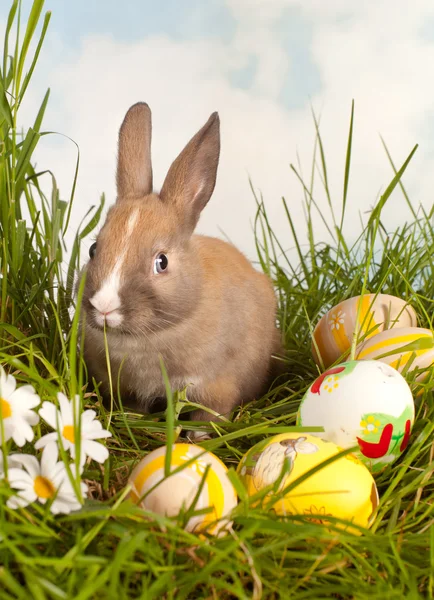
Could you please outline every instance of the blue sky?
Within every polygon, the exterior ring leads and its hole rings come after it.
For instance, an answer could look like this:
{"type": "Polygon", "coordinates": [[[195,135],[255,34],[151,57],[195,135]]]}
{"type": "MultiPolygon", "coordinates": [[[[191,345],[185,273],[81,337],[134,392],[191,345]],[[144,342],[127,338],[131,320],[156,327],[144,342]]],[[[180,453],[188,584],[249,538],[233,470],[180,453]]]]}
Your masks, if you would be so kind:
{"type": "MultiPolygon", "coordinates": [[[[51,22],[51,30],[56,32],[69,47],[78,50],[85,36],[98,34],[109,36],[118,41],[125,43],[137,42],[146,37],[164,34],[177,41],[196,40],[215,38],[229,43],[236,33],[237,22],[227,5],[221,0],[164,0],[160,2],[153,0],[131,0],[121,3],[117,0],[95,1],[78,0],[74,2],[65,2],[59,7],[54,6],[51,22]]],[[[293,57],[293,67],[287,74],[280,98],[287,108],[297,108],[303,105],[309,97],[320,90],[321,84],[318,70],[311,58],[309,50],[312,31],[312,25],[296,6],[288,6],[283,10],[279,21],[273,24],[272,31],[273,35],[288,54],[293,57]]],[[[258,60],[253,55],[248,65],[233,72],[230,79],[233,85],[246,89],[250,87],[258,60]]]]}
{"type": "Polygon", "coordinates": [[[82,35],[92,33],[109,34],[122,41],[137,41],[145,35],[155,35],[163,32],[175,38],[186,39],[215,36],[227,39],[233,34],[236,24],[228,8],[219,0],[207,0],[206,2],[194,0],[167,0],[159,3],[154,0],[130,0],[121,3],[117,0],[95,1],[78,0],[74,2],[64,3],[60,10],[55,9],[53,15],[53,25],[71,45],[77,42],[77,31],[82,35]]]}
{"type": "MultiPolygon", "coordinates": [[[[222,153],[216,191],[201,220],[199,230],[219,236],[222,230],[250,256],[255,255],[251,225],[256,206],[248,182],[250,176],[258,193],[262,193],[277,233],[291,244],[280,200],[285,195],[299,231],[304,232],[302,188],[288,166],[300,160],[304,174],[310,174],[314,140],[312,107],[320,118],[333,201],[339,213],[351,101],[356,103],[353,158],[348,209],[350,231],[355,233],[360,214],[366,215],[392,176],[379,136],[384,137],[397,164],[403,162],[416,142],[421,145],[404,181],[415,203],[431,207],[433,186],[431,161],[434,154],[434,84],[430,75],[434,61],[434,6],[431,0],[414,0],[410,9],[407,0],[380,0],[362,3],[356,0],[126,0],[45,2],[53,12],[45,45],[22,116],[31,122],[47,86],[53,90],[45,121],[46,128],[71,136],[80,146],[81,160],[74,224],[104,190],[109,204],[115,200],[114,177],[118,128],[128,107],[139,99],[150,102],[154,121],[153,152],[156,186],[160,186],[171,161],[214,109],[220,112],[222,127],[222,153]]],[[[65,138],[45,137],[36,154],[39,166],[54,171],[65,198],[69,194],[76,150],[65,138]]],[[[402,198],[397,197],[385,213],[392,228],[409,218],[402,198]]],[[[327,206],[319,178],[314,197],[322,208],[327,206]]],[[[9,2],[0,4],[0,22],[5,22],[9,2]]],[[[320,219],[315,222],[320,236],[324,233],[320,219]]],[[[24,14],[31,0],[24,0],[24,14]]]]}

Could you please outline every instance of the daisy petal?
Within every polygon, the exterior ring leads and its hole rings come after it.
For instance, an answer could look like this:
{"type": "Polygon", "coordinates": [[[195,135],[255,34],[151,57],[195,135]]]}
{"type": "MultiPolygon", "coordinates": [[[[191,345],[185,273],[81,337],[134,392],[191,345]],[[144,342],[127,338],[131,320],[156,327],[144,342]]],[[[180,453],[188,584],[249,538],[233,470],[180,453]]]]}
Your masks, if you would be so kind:
{"type": "MultiPolygon", "coordinates": [[[[64,424],[73,424],[73,417],[71,404],[63,393],[59,392],[57,396],[58,398],[62,420],[64,424]]],[[[56,427],[56,425],[53,426],[56,427]]]]}
{"type": "Polygon", "coordinates": [[[61,462],[59,462],[51,472],[51,480],[56,489],[60,488],[60,487],[68,476],[66,470],[65,465],[61,462]]]}
{"type": "MultiPolygon", "coordinates": [[[[44,401],[41,408],[39,411],[39,414],[44,421],[53,428],[56,429],[57,425],[57,415],[58,411],[53,403],[46,401],[44,401]]],[[[60,426],[62,423],[60,417],[59,422],[60,426]]]]}
{"type": "Polygon", "coordinates": [[[54,514],[68,514],[73,511],[79,510],[81,508],[81,504],[77,501],[63,502],[56,499],[53,503],[51,507],[51,512],[54,514]]]}
{"type": "MultiPolygon", "coordinates": [[[[39,463],[35,456],[30,455],[26,454],[13,454],[11,457],[15,462],[23,466],[29,476],[33,479],[40,474],[40,470],[39,463]]],[[[10,469],[8,473],[9,479],[11,478],[11,473],[15,471],[23,471],[20,469],[10,469]]]]}
{"type": "Polygon", "coordinates": [[[14,486],[23,485],[28,487],[32,485],[32,479],[27,472],[23,468],[19,467],[13,467],[8,470],[8,480],[11,485],[14,484],[14,486]]]}
{"type": "Polygon", "coordinates": [[[94,460],[100,463],[104,463],[107,459],[109,455],[109,452],[107,448],[98,442],[90,440],[83,440],[82,449],[85,454],[94,460]]]}
{"type": "Polygon", "coordinates": [[[0,395],[4,398],[8,398],[15,391],[16,387],[16,381],[14,377],[10,375],[6,375],[5,370],[4,372],[3,367],[0,372],[0,395]]]}
{"type": "Polygon", "coordinates": [[[34,426],[38,424],[39,422],[39,416],[36,412],[29,410],[23,414],[24,419],[25,418],[29,425],[34,426]]]}
{"type": "Polygon", "coordinates": [[[16,419],[16,426],[12,435],[13,440],[14,440],[18,447],[22,447],[27,441],[31,442],[34,437],[34,431],[27,422],[23,419],[16,419]]]}
{"type": "Polygon", "coordinates": [[[56,432],[52,432],[48,434],[46,434],[39,439],[34,445],[35,449],[39,449],[44,447],[49,443],[53,441],[57,441],[58,437],[58,433],[56,432]]]}
{"type": "Polygon", "coordinates": [[[83,427],[83,430],[91,430],[89,429],[96,430],[102,430],[102,424],[97,420],[95,419],[91,421],[85,423],[83,427]]]}
{"type": "Polygon", "coordinates": [[[82,414],[82,425],[83,427],[88,423],[92,422],[97,416],[95,411],[91,409],[87,409],[89,410],[85,410],[82,414]]]}
{"type": "MultiPolygon", "coordinates": [[[[10,419],[6,419],[3,421],[4,433],[5,441],[7,441],[11,438],[14,431],[14,427],[10,419]]],[[[0,432],[0,442],[2,438],[1,433],[0,432]]]]}
{"type": "Polygon", "coordinates": [[[108,438],[112,436],[112,433],[106,430],[101,429],[101,430],[87,432],[83,435],[84,439],[90,440],[95,439],[97,439],[108,438]]]}
{"type": "Polygon", "coordinates": [[[15,509],[25,507],[29,505],[29,504],[33,501],[28,499],[17,495],[15,495],[8,499],[7,504],[8,507],[15,510],[15,509]]]}
{"type": "Polygon", "coordinates": [[[18,388],[10,395],[9,400],[13,401],[19,398],[20,407],[24,410],[28,410],[37,407],[41,402],[39,397],[34,390],[32,386],[28,385],[25,385],[18,388]]]}
{"type": "Polygon", "coordinates": [[[20,430],[19,427],[15,427],[13,430],[11,437],[15,442],[17,446],[21,448],[25,443],[25,438],[23,434],[20,430]]]}
{"type": "MultiPolygon", "coordinates": [[[[42,453],[41,462],[41,474],[47,477],[47,474],[51,474],[57,463],[59,453],[57,444],[53,440],[45,445],[44,449],[42,453]]],[[[60,463],[61,465],[64,463],[60,463]]]]}

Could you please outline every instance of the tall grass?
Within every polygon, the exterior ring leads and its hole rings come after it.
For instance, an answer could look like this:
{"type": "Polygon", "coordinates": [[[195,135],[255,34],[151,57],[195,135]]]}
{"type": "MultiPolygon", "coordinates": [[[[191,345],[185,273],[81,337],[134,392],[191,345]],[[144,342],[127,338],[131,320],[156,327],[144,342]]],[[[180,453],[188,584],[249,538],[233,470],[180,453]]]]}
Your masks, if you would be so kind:
{"type": "MultiPolygon", "coordinates": [[[[182,394],[175,393],[167,425],[162,415],[148,416],[118,412],[111,415],[110,459],[106,465],[87,467],[85,473],[91,496],[79,513],[55,517],[40,509],[7,510],[0,486],[0,599],[168,599],[388,598],[392,599],[432,597],[434,592],[434,437],[434,412],[431,377],[422,388],[417,405],[417,417],[411,442],[404,456],[376,478],[381,501],[373,528],[361,537],[292,517],[284,520],[251,506],[244,493],[234,515],[233,532],[221,539],[203,539],[184,531],[181,523],[144,513],[124,500],[126,479],[133,465],[146,453],[180,434],[186,402],[182,394]]],[[[269,223],[265,203],[258,199],[256,237],[259,259],[264,270],[274,278],[279,301],[279,318],[287,351],[288,375],[274,392],[239,411],[232,422],[216,425],[216,438],[202,444],[213,451],[230,467],[236,467],[242,455],[260,438],[292,428],[300,398],[318,371],[310,355],[312,327],[325,310],[342,299],[365,291],[390,293],[410,300],[420,316],[420,325],[430,327],[434,294],[432,213],[414,209],[400,181],[414,151],[398,170],[391,161],[392,180],[355,242],[349,245],[342,232],[348,203],[354,124],[353,109],[351,113],[340,214],[336,214],[328,185],[326,153],[316,119],[316,142],[310,181],[305,182],[297,168],[292,167],[300,182],[306,210],[307,250],[300,241],[285,200],[281,209],[288,221],[288,240],[278,240],[269,223]],[[388,234],[382,223],[382,208],[397,187],[413,212],[413,221],[388,234]],[[312,225],[317,185],[323,185],[329,202],[327,214],[320,214],[330,231],[332,243],[318,242],[312,225]],[[295,265],[284,252],[291,238],[299,259],[295,265]]],[[[20,1],[12,2],[6,30],[0,80],[0,177],[1,293],[0,360],[20,380],[35,385],[42,398],[52,396],[59,387],[78,387],[76,344],[78,323],[70,321],[73,304],[73,274],[79,264],[80,241],[98,224],[99,207],[75,238],[65,275],[64,242],[74,197],[75,181],[65,202],[52,174],[34,172],[32,155],[43,134],[42,123],[50,92],[42,100],[32,128],[20,135],[20,106],[32,76],[51,14],[42,15],[43,0],[35,0],[25,28],[20,30],[20,1]],[[43,193],[42,177],[51,181],[51,195],[43,193]]],[[[85,400],[105,417],[95,393],[85,400]]]]}
{"type": "Polygon", "coordinates": [[[50,20],[51,12],[42,15],[44,0],[34,0],[24,31],[21,24],[21,2],[15,0],[11,6],[4,37],[3,58],[0,69],[0,223],[1,245],[0,263],[1,275],[1,321],[0,328],[2,359],[17,364],[19,360],[29,367],[30,361],[38,366],[49,380],[68,377],[68,363],[66,349],[71,329],[71,309],[74,303],[73,296],[74,275],[79,265],[80,241],[97,225],[101,207],[92,215],[85,216],[88,220],[77,234],[70,252],[69,267],[65,266],[64,258],[65,246],[64,237],[68,229],[73,203],[79,160],[77,155],[74,181],[67,200],[62,199],[55,177],[50,171],[36,172],[32,163],[32,156],[42,137],[53,134],[41,130],[50,92],[49,88],[35,113],[34,124],[23,133],[19,121],[20,109],[33,74],[50,20]]]}

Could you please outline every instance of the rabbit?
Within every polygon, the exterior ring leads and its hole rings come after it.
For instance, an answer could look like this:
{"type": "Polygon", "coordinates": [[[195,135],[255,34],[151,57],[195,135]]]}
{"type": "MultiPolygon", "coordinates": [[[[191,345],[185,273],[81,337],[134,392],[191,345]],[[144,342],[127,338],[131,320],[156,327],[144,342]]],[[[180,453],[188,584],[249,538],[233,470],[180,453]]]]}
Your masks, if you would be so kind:
{"type": "Polygon", "coordinates": [[[137,103],[128,110],[119,132],[117,175],[117,199],[89,252],[90,258],[83,270],[85,274],[82,308],[84,322],[84,359],[90,375],[102,384],[101,393],[108,396],[109,384],[104,336],[105,325],[115,396],[119,379],[122,403],[146,413],[151,411],[156,398],[166,398],[159,357],[163,358],[172,389],[187,389],[187,398],[205,408],[193,410],[191,418],[196,421],[209,421],[229,416],[236,407],[261,396],[268,389],[278,355],[282,353],[281,339],[276,323],[277,304],[271,280],[264,274],[258,272],[242,253],[229,243],[215,238],[194,234],[195,227],[214,190],[220,151],[220,126],[218,113],[214,112],[173,162],[159,194],[153,191],[151,157],[151,111],[146,103],[137,103]]]}

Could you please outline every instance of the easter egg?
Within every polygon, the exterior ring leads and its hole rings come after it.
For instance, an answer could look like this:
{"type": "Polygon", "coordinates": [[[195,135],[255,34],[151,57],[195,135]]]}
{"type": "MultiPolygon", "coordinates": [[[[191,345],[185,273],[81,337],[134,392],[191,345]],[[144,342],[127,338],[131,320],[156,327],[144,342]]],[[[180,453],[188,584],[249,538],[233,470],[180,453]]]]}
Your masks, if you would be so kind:
{"type": "Polygon", "coordinates": [[[414,419],[414,403],[412,394],[408,384],[400,373],[390,366],[379,361],[348,361],[326,371],[309,387],[301,402],[297,417],[297,424],[304,427],[315,426],[324,428],[324,433],[313,433],[338,445],[343,448],[358,446],[357,456],[374,472],[379,471],[399,457],[407,446],[414,419]]]}
{"type": "Polygon", "coordinates": [[[434,343],[433,332],[428,329],[413,327],[402,328],[386,330],[371,338],[364,341],[357,347],[355,357],[359,360],[369,360],[376,359],[388,364],[402,373],[410,373],[416,369],[426,370],[417,375],[416,381],[422,381],[429,373],[428,369],[434,362],[434,343]]]}
{"type": "MultiPolygon", "coordinates": [[[[366,528],[370,525],[372,515],[378,504],[378,495],[374,479],[366,467],[351,453],[323,467],[300,483],[271,505],[272,509],[281,515],[304,515],[317,522],[326,523],[329,516],[342,519],[366,528]]],[[[309,434],[299,433],[286,433],[264,440],[255,446],[242,458],[237,471],[242,479],[249,495],[253,496],[265,488],[276,484],[277,490],[271,489],[265,500],[271,499],[299,477],[328,459],[339,453],[342,449],[334,444],[309,434]]],[[[345,528],[349,526],[337,524],[345,528]]],[[[356,532],[355,528],[349,528],[356,532]]]]}
{"type": "Polygon", "coordinates": [[[177,516],[182,509],[187,510],[192,504],[199,491],[207,466],[210,465],[205,481],[194,507],[195,512],[209,507],[213,510],[201,515],[195,515],[190,518],[185,527],[186,531],[197,532],[207,527],[207,532],[215,534],[223,533],[228,524],[226,517],[237,504],[237,495],[227,475],[227,469],[217,456],[195,445],[184,443],[177,443],[172,446],[170,473],[189,462],[189,464],[175,473],[165,477],[164,468],[167,448],[164,446],[149,453],[134,469],[129,479],[132,489],[131,500],[147,510],[166,516],[177,516]]]}
{"type": "Polygon", "coordinates": [[[342,357],[343,361],[350,348],[355,330],[360,340],[369,338],[386,329],[406,327],[413,327],[417,325],[417,318],[414,309],[403,300],[393,296],[384,294],[374,295],[373,293],[348,299],[340,303],[331,309],[320,319],[315,328],[313,334],[312,352],[316,363],[326,368],[342,357]]]}

